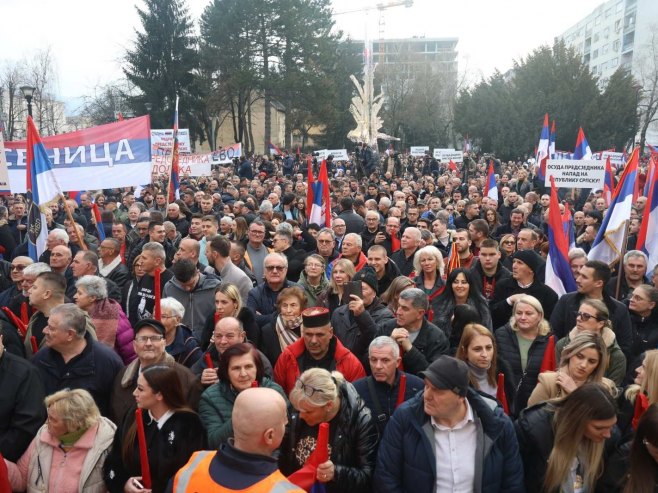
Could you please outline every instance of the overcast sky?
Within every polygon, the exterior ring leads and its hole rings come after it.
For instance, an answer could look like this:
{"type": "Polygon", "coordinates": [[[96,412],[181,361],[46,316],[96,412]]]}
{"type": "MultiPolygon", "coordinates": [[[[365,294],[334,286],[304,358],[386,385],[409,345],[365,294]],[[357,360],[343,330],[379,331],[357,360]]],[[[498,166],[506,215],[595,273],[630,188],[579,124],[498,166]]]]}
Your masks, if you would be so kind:
{"type": "MultiPolygon", "coordinates": [[[[74,111],[81,96],[92,94],[94,87],[122,78],[121,57],[134,40],[134,30],[140,25],[133,0],[100,1],[96,0],[0,0],[3,22],[0,31],[0,71],[3,62],[28,57],[37,50],[50,46],[57,64],[58,78],[58,96],[67,102],[69,112],[74,111]]],[[[385,38],[400,38],[416,36],[435,37],[458,37],[459,69],[471,82],[490,75],[496,68],[504,72],[511,67],[513,59],[524,57],[541,44],[552,43],[553,39],[601,4],[602,0],[553,0],[549,2],[534,0],[462,0],[458,2],[439,0],[414,0],[413,8],[397,7],[385,10],[385,38]]],[[[338,27],[355,38],[363,39],[367,27],[372,39],[379,38],[379,12],[374,10],[367,14],[363,11],[334,16],[338,27]]],[[[390,2],[389,0],[333,0],[334,12],[339,13],[390,2]]],[[[197,20],[209,0],[187,0],[192,14],[197,20]]]]}

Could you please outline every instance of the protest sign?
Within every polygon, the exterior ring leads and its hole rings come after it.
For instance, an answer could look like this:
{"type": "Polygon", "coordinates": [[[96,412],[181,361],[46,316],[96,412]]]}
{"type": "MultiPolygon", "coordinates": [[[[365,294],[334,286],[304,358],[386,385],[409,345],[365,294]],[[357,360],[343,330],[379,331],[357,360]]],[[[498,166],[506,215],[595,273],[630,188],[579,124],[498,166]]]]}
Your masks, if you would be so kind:
{"type": "Polygon", "coordinates": [[[452,160],[455,163],[459,163],[463,162],[463,156],[462,152],[454,149],[440,148],[438,149],[434,149],[433,153],[433,157],[436,159],[441,160],[442,163],[447,163],[452,160]]]}
{"type": "Polygon", "coordinates": [[[610,158],[611,165],[617,168],[625,165],[626,159],[624,153],[621,152],[603,151],[602,152],[593,154],[595,158],[605,162],[609,156],[610,158]]]}
{"type": "Polygon", "coordinates": [[[429,146],[414,146],[410,147],[410,152],[411,156],[418,157],[422,157],[427,153],[425,152],[429,152],[429,146]]]}
{"type": "MultiPolygon", "coordinates": [[[[151,146],[152,154],[159,154],[170,155],[173,147],[173,129],[151,129],[151,146]]],[[[183,154],[187,154],[191,153],[189,129],[178,129],[179,153],[183,154]]]]}
{"type": "Polygon", "coordinates": [[[334,149],[332,150],[325,149],[317,151],[316,150],[318,162],[326,159],[330,155],[332,155],[334,161],[346,161],[349,159],[348,154],[346,149],[334,149]]]}
{"type": "MultiPolygon", "coordinates": [[[[127,187],[151,182],[151,155],[149,117],[143,116],[77,131],[43,138],[43,142],[51,161],[56,178],[63,191],[127,187]]],[[[26,193],[26,141],[21,141],[5,142],[5,150],[11,193],[26,193]]]]}
{"type": "Polygon", "coordinates": [[[605,173],[605,161],[597,160],[551,160],[547,161],[546,169],[545,186],[550,187],[550,177],[553,176],[557,187],[568,188],[584,188],[603,189],[605,173]]]}

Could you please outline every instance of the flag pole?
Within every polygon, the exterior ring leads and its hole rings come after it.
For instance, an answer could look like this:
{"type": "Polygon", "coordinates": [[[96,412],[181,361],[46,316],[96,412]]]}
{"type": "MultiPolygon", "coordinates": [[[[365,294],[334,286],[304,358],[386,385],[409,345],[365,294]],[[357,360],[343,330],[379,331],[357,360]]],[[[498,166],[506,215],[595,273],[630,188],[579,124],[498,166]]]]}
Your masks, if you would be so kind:
{"type": "Polygon", "coordinates": [[[74,219],[70,208],[65,197],[61,193],[60,196],[63,201],[65,212],[67,217],[72,225],[72,227],[76,229],[78,239],[78,243],[80,247],[84,250],[88,250],[88,248],[81,237],[77,230],[77,224],[74,219]]]}
{"type": "Polygon", "coordinates": [[[615,292],[615,298],[619,300],[619,296],[621,287],[621,281],[624,270],[623,267],[623,261],[625,254],[627,250],[629,225],[630,225],[630,221],[625,219],[624,231],[623,248],[619,260],[619,265],[616,285],[615,292]]]}

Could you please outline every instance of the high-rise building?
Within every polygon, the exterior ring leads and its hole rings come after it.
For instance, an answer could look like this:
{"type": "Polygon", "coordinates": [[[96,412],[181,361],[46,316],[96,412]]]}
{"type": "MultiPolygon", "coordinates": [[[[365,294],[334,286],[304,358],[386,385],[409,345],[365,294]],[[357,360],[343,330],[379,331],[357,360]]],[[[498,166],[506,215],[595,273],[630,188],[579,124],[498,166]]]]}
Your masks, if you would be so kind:
{"type": "MultiPolygon", "coordinates": [[[[582,56],[583,62],[587,64],[593,74],[599,76],[599,87],[604,88],[612,74],[620,67],[630,71],[641,83],[640,70],[644,51],[658,30],[658,0],[610,0],[603,3],[587,16],[556,38],[575,48],[582,56]]],[[[654,143],[658,142],[658,130],[655,125],[647,133],[647,140],[654,143]]]]}
{"type": "Polygon", "coordinates": [[[456,49],[459,38],[436,38],[415,37],[411,38],[374,40],[372,52],[374,62],[383,67],[394,65],[397,70],[405,70],[411,77],[417,70],[429,70],[434,74],[442,73],[457,77],[458,64],[457,57],[458,53],[456,49]]]}

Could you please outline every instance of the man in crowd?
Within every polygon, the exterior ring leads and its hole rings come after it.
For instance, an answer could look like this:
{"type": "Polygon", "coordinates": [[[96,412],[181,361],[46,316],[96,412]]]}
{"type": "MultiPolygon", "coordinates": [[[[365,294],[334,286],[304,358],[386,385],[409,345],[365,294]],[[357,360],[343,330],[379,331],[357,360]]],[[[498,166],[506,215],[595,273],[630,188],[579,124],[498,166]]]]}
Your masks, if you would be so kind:
{"type": "Polygon", "coordinates": [[[230,259],[231,243],[225,236],[215,235],[209,238],[206,248],[206,256],[210,264],[204,272],[213,274],[223,282],[231,283],[237,287],[243,300],[247,300],[249,292],[253,287],[252,281],[246,273],[235,265],[230,259]]]}
{"type": "MultiPolygon", "coordinates": [[[[66,297],[73,300],[77,290],[75,284],[82,276],[89,275],[98,275],[98,256],[93,251],[79,251],[75,256],[71,263],[71,271],[73,275],[67,286],[66,297]]],[[[120,303],[122,299],[122,292],[118,285],[111,280],[106,278],[108,297],[120,303]]]]}
{"type": "Polygon", "coordinates": [[[288,264],[287,279],[292,282],[298,282],[300,275],[304,268],[304,260],[307,254],[302,250],[298,250],[292,247],[292,229],[289,224],[285,223],[278,227],[273,239],[273,247],[274,251],[282,254],[288,259],[288,264]]]}
{"type": "Polygon", "coordinates": [[[402,363],[405,370],[413,374],[417,374],[426,369],[428,365],[442,354],[447,354],[449,350],[449,344],[448,339],[444,332],[426,319],[425,315],[429,308],[428,296],[421,290],[417,288],[409,288],[400,293],[395,319],[382,325],[377,334],[389,336],[399,344],[402,352],[402,363]]]}
{"type": "Polygon", "coordinates": [[[264,282],[264,271],[263,267],[265,258],[272,250],[264,245],[266,230],[264,223],[259,220],[255,220],[249,225],[248,234],[248,241],[246,247],[245,261],[247,266],[254,274],[259,285],[264,282]]]}
{"type": "Polygon", "coordinates": [[[307,369],[317,367],[334,370],[341,372],[347,381],[353,382],[365,376],[364,368],[356,356],[349,351],[335,336],[331,327],[329,310],[321,307],[306,308],[302,313],[302,337],[285,349],[277,361],[274,370],[275,381],[282,387],[287,394],[291,391],[298,377],[307,369]]]}
{"type": "Polygon", "coordinates": [[[370,376],[354,381],[354,386],[366,405],[372,412],[375,418],[381,441],[386,426],[394,411],[404,402],[409,400],[423,389],[423,382],[419,377],[399,370],[401,361],[399,345],[391,338],[387,336],[380,336],[372,340],[368,348],[368,361],[371,372],[370,376]]]}
{"type": "Polygon", "coordinates": [[[276,310],[276,303],[279,292],[284,289],[296,285],[286,279],[288,265],[286,257],[280,253],[271,253],[266,256],[263,264],[265,273],[264,282],[249,291],[246,305],[255,313],[257,323],[261,328],[271,321],[272,315],[276,310]]]}
{"type": "Polygon", "coordinates": [[[374,269],[377,281],[377,295],[381,296],[388,288],[393,280],[400,275],[397,265],[387,256],[386,249],[380,245],[373,245],[368,250],[368,265],[374,269]]]}
{"type": "Polygon", "coordinates": [[[32,286],[29,290],[29,302],[31,307],[35,311],[31,317],[27,327],[27,332],[24,340],[25,344],[26,352],[29,358],[34,352],[32,346],[32,337],[35,337],[35,342],[38,348],[42,347],[45,341],[43,332],[48,323],[48,319],[52,310],[56,307],[65,303],[66,280],[61,274],[54,272],[43,272],[37,276],[32,286]]]}
{"type": "Polygon", "coordinates": [[[329,267],[328,277],[330,277],[333,266],[338,259],[347,259],[351,261],[357,272],[367,265],[367,259],[362,250],[362,238],[357,234],[351,233],[346,235],[342,243],[341,249],[341,253],[337,259],[329,267]]]}
{"type": "Polygon", "coordinates": [[[421,231],[417,227],[410,226],[405,229],[400,241],[401,248],[396,252],[391,255],[391,260],[393,260],[400,271],[400,274],[408,278],[414,270],[414,256],[420,248],[422,243],[421,231]]]}
{"type": "Polygon", "coordinates": [[[47,325],[43,331],[46,346],[34,355],[32,361],[39,371],[43,382],[46,396],[66,388],[79,388],[89,391],[104,416],[109,416],[110,396],[108,392],[115,377],[123,367],[120,357],[112,349],[93,339],[87,328],[85,312],[73,303],[57,305],[50,311],[47,325]]]}
{"type": "Polygon", "coordinates": [[[648,283],[646,279],[648,259],[644,252],[637,250],[630,250],[624,255],[623,262],[623,275],[620,281],[618,276],[611,277],[606,286],[606,292],[611,296],[620,301],[630,300],[630,298],[633,294],[634,289],[639,286],[648,283]],[[619,293],[617,296],[617,286],[619,283],[619,293]]]}
{"type": "MultiPolygon", "coordinates": [[[[200,249],[199,262],[205,266],[210,265],[206,254],[206,245],[214,236],[218,234],[218,221],[216,216],[212,215],[207,215],[202,217],[202,229],[203,237],[200,242],[200,249]]],[[[231,217],[225,216],[227,218],[232,221],[231,217]]],[[[223,232],[224,235],[228,234],[223,232]]]]}
{"type": "Polygon", "coordinates": [[[475,258],[471,250],[471,239],[468,230],[464,229],[459,229],[454,232],[453,239],[460,262],[461,268],[470,269],[475,258]]]}
{"type": "Polygon", "coordinates": [[[121,249],[121,244],[117,239],[109,237],[101,241],[99,249],[99,254],[98,269],[99,273],[102,277],[115,283],[121,290],[131,279],[130,272],[122,260],[120,253],[121,249]]]}
{"type": "Polygon", "coordinates": [[[474,391],[469,384],[469,368],[465,362],[449,356],[441,356],[422,373],[425,383],[424,391],[413,398],[391,418],[379,448],[374,490],[379,491],[484,491],[503,493],[521,493],[525,491],[523,468],[513,424],[496,401],[474,391]]]}
{"type": "Polygon", "coordinates": [[[474,279],[480,284],[480,290],[489,303],[494,299],[494,291],[496,283],[511,277],[511,272],[502,265],[498,241],[487,238],[480,243],[479,257],[473,264],[471,271],[474,275],[474,279]]]}
{"type": "Polygon", "coordinates": [[[467,227],[472,246],[470,248],[475,258],[479,257],[482,242],[489,238],[489,228],[487,222],[483,219],[475,219],[469,223],[467,227]]]}
{"type": "Polygon", "coordinates": [[[176,250],[170,242],[166,239],[164,223],[157,221],[150,221],[148,225],[148,231],[146,236],[133,248],[127,261],[127,265],[132,266],[135,258],[142,253],[143,248],[145,244],[154,242],[159,244],[162,246],[165,253],[165,259],[164,266],[169,267],[172,265],[176,250]]]}
{"type": "Polygon", "coordinates": [[[351,197],[347,196],[342,198],[339,204],[341,210],[338,217],[343,220],[346,226],[345,233],[354,233],[359,234],[365,226],[364,218],[354,212],[353,208],[354,202],[351,197]]]}

